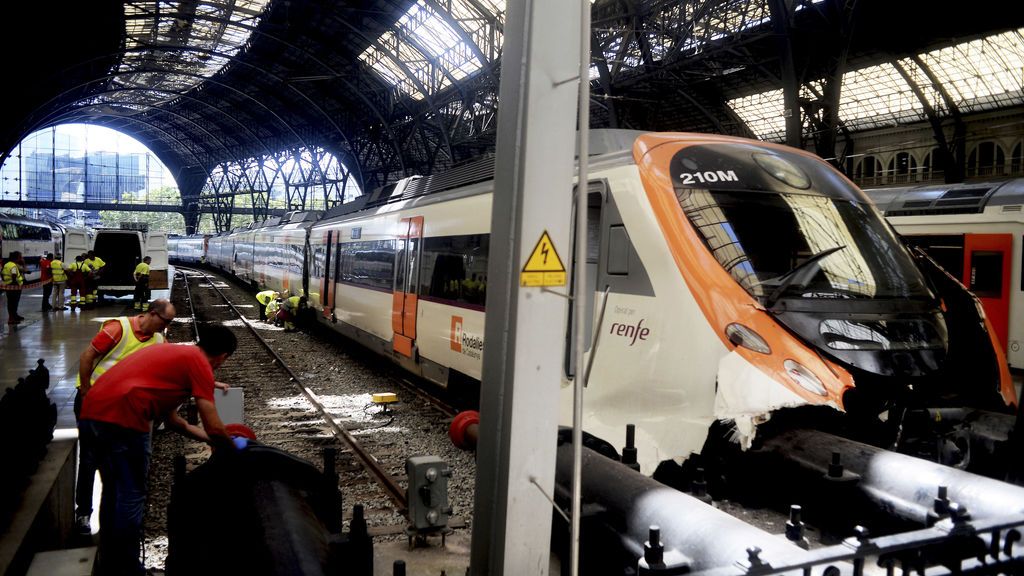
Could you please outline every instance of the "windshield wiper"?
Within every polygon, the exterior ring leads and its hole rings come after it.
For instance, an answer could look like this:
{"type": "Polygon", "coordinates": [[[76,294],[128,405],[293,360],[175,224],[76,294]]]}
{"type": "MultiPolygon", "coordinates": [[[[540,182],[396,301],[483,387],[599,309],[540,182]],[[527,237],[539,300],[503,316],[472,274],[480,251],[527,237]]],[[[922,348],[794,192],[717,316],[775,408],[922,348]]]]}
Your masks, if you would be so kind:
{"type": "Polygon", "coordinates": [[[795,283],[806,284],[818,270],[817,263],[832,254],[846,248],[846,245],[840,245],[817,253],[776,279],[781,281],[772,293],[768,295],[765,301],[766,308],[772,308],[777,301],[788,288],[795,283]]]}

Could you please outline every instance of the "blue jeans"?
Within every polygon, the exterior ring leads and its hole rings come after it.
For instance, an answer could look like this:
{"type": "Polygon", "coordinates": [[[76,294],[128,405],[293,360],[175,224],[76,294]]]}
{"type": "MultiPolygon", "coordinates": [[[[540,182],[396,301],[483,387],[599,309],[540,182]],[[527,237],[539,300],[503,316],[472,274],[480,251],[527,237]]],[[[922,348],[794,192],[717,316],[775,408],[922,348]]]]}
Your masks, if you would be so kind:
{"type": "MultiPolygon", "coordinates": [[[[76,515],[91,515],[93,508],[93,495],[94,481],[97,468],[91,444],[92,437],[80,434],[79,449],[79,462],[76,486],[76,515]]],[[[76,392],[74,402],[74,412],[77,422],[80,417],[82,397],[80,390],[76,392]]]]}
{"type": "Polygon", "coordinates": [[[140,545],[147,488],[148,471],[151,454],[149,433],[140,432],[112,424],[89,420],[81,420],[79,424],[80,433],[91,444],[103,485],[100,507],[100,538],[97,574],[122,576],[126,575],[135,576],[145,573],[140,558],[140,545]]]}

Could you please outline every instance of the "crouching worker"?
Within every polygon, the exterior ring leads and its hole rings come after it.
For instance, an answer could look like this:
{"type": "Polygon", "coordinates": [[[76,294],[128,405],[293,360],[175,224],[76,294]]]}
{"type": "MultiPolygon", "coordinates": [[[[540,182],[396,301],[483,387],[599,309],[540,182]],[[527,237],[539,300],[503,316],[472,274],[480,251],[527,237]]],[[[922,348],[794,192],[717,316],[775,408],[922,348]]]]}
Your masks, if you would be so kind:
{"type": "Polygon", "coordinates": [[[100,537],[97,575],[142,575],[144,570],[139,558],[150,456],[150,430],[155,420],[164,420],[168,427],[186,436],[225,450],[235,449],[217,412],[214,391],[217,385],[213,372],[236,350],[236,337],[226,327],[213,325],[200,328],[198,345],[176,344],[156,344],[135,352],[106,371],[85,394],[79,424],[82,441],[90,444],[98,465],[103,486],[100,508],[100,537]],[[189,424],[176,411],[190,396],[195,398],[202,424],[202,428],[189,424]]]}
{"type": "Polygon", "coordinates": [[[296,327],[295,323],[297,320],[301,309],[305,307],[307,297],[295,295],[283,300],[277,313],[277,318],[284,323],[285,331],[295,331],[296,327]]]}
{"type": "Polygon", "coordinates": [[[266,322],[268,319],[268,315],[267,310],[270,303],[280,297],[279,292],[272,290],[265,290],[256,294],[256,298],[258,303],[257,307],[259,308],[260,320],[266,322]]]}
{"type": "Polygon", "coordinates": [[[281,326],[281,322],[278,318],[278,313],[280,309],[282,300],[279,296],[278,298],[271,299],[268,303],[265,310],[266,321],[272,323],[276,326],[281,326]]]}

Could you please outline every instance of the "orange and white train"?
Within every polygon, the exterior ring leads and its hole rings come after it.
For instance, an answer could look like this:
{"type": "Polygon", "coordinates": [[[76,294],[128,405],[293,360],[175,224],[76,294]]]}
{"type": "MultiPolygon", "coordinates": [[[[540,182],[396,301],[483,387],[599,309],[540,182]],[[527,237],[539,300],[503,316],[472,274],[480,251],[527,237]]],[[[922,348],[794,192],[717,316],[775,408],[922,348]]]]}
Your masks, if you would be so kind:
{"type": "MultiPolygon", "coordinates": [[[[595,291],[585,305],[596,344],[585,401],[585,430],[618,445],[627,423],[635,425],[641,468],[650,475],[661,462],[681,462],[704,447],[711,431],[723,426],[738,447],[750,446],[765,423],[783,421],[801,411],[836,419],[838,428],[889,446],[906,433],[902,418],[913,410],[968,406],[1007,411],[1016,401],[1004,353],[976,298],[923,253],[906,248],[862,191],[818,157],[800,150],[738,138],[693,134],[617,133],[621,146],[598,151],[590,158],[588,256],[585,270],[595,291]]],[[[377,351],[411,371],[444,386],[479,385],[484,355],[492,172],[484,162],[435,176],[406,178],[291,230],[272,226],[211,237],[207,253],[208,262],[260,286],[295,289],[300,281],[317,320],[377,351]],[[259,253],[289,253],[289,276],[259,271],[275,266],[259,253]]],[[[565,330],[565,318],[550,329],[565,330]]]]}

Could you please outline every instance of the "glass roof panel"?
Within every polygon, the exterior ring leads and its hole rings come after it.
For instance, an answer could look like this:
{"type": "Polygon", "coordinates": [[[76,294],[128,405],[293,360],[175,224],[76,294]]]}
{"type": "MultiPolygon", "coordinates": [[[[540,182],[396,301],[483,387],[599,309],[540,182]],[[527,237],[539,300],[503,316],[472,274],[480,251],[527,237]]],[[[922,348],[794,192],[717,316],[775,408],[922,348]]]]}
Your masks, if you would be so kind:
{"type": "Polygon", "coordinates": [[[417,0],[395,24],[395,29],[386,31],[358,57],[378,73],[389,84],[416,99],[420,99],[478,71],[486,64],[480,58],[494,60],[500,52],[501,30],[506,2],[502,0],[446,0],[444,8],[433,0],[417,0]],[[443,13],[436,11],[435,6],[449,11],[443,13]]]}
{"type": "MultiPolygon", "coordinates": [[[[124,3],[126,52],[111,84],[118,89],[140,89],[140,102],[157,103],[169,100],[167,93],[145,91],[150,88],[182,93],[193,88],[222,69],[248,42],[252,27],[256,26],[269,0],[202,0],[198,2],[184,1],[136,0],[124,3]]],[[[103,102],[104,96],[100,95],[91,102],[103,102]]]]}
{"type": "MultiPolygon", "coordinates": [[[[947,48],[923,54],[920,59],[936,75],[947,92],[962,112],[974,112],[1024,103],[1022,99],[1022,72],[1024,68],[1024,36],[1021,29],[963,43],[947,48]]],[[[935,106],[946,109],[944,101],[936,97],[935,106]]]]}
{"type": "MultiPolygon", "coordinates": [[[[922,61],[961,112],[975,112],[1024,104],[1021,76],[1024,65],[1024,30],[1016,30],[958,44],[918,55],[922,61]]],[[[892,62],[848,72],[843,78],[839,117],[850,130],[864,130],[925,119],[925,107],[892,62]]],[[[783,141],[785,137],[782,90],[773,90],[731,100],[727,102],[758,137],[767,140],[783,141]]],[[[941,113],[949,108],[939,89],[912,57],[896,61],[919,88],[930,105],[941,113]]],[[[821,85],[819,81],[802,88],[801,97],[815,97],[810,89],[821,85]]]]}
{"type": "Polygon", "coordinates": [[[757,138],[762,140],[781,141],[785,139],[785,120],[783,116],[783,92],[781,88],[727,101],[727,103],[742,120],[757,138]]]}

